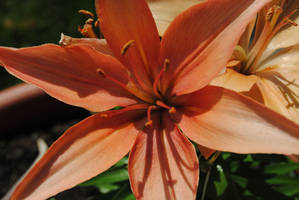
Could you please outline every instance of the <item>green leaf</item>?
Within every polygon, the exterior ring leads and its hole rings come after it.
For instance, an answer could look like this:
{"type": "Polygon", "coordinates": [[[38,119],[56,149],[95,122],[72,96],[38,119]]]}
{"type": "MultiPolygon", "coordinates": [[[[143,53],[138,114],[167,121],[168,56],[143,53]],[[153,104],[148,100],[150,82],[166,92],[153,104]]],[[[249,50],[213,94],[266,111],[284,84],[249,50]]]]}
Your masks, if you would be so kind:
{"type": "Polygon", "coordinates": [[[221,153],[223,160],[224,160],[228,159],[231,155],[231,153],[223,152],[222,151],[222,155],[221,153]]]}
{"type": "Polygon", "coordinates": [[[118,167],[120,167],[128,164],[128,157],[127,156],[125,157],[116,163],[113,167],[113,168],[118,167]]]}
{"type": "Polygon", "coordinates": [[[79,185],[82,186],[94,186],[107,185],[123,181],[128,180],[128,174],[127,169],[113,169],[115,170],[110,170],[103,173],[88,181],[81,184],[79,185]]]}
{"type": "Polygon", "coordinates": [[[246,162],[252,162],[253,160],[252,156],[251,156],[249,153],[243,161],[246,162]]]}
{"type": "Polygon", "coordinates": [[[111,184],[106,184],[108,185],[104,184],[101,184],[103,185],[97,185],[98,188],[101,193],[106,194],[112,191],[114,191],[120,188],[120,186],[111,184]]]}
{"type": "Polygon", "coordinates": [[[218,165],[216,166],[218,173],[219,171],[219,181],[214,181],[215,188],[216,190],[217,196],[221,196],[225,191],[228,185],[226,177],[221,166],[222,165],[218,165]]]}
{"type": "Polygon", "coordinates": [[[247,188],[246,187],[248,183],[248,179],[245,178],[237,175],[233,175],[233,174],[230,176],[232,180],[243,188],[247,188]]]}
{"type": "Polygon", "coordinates": [[[268,179],[265,181],[269,184],[282,184],[297,185],[299,188],[299,179],[298,177],[284,176],[276,176],[276,177],[268,179]]]}
{"type": "Polygon", "coordinates": [[[125,184],[124,184],[112,198],[112,200],[135,200],[135,198],[130,189],[129,184],[129,183],[125,184]]]}
{"type": "Polygon", "coordinates": [[[284,194],[285,195],[290,197],[295,195],[298,194],[299,194],[299,186],[297,185],[283,185],[285,186],[280,186],[275,188],[275,190],[284,194]]]}
{"type": "Polygon", "coordinates": [[[299,163],[280,163],[276,164],[273,164],[266,166],[264,172],[268,174],[275,174],[279,175],[286,174],[293,171],[297,169],[299,169],[299,163]]]}

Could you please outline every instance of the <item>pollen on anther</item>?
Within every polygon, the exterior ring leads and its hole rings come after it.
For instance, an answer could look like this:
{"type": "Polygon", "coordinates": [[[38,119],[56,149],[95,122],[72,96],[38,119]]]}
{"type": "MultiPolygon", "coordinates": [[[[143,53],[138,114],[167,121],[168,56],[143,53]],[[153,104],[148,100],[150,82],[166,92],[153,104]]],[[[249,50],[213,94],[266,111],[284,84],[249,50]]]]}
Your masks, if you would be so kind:
{"type": "Polygon", "coordinates": [[[96,73],[102,77],[103,78],[107,77],[106,76],[105,73],[101,68],[97,68],[96,71],[96,73]]]}
{"type": "Polygon", "coordinates": [[[146,122],[145,125],[147,127],[148,127],[152,126],[152,122],[153,124],[152,120],[150,120],[146,122]]]}
{"type": "Polygon", "coordinates": [[[171,114],[175,114],[176,112],[176,111],[175,107],[171,107],[168,112],[171,114]]]}
{"type": "Polygon", "coordinates": [[[77,11],[81,14],[82,14],[90,18],[94,18],[94,14],[89,11],[85,10],[81,10],[77,11]]]}
{"type": "Polygon", "coordinates": [[[124,44],[121,50],[121,55],[125,55],[125,54],[130,47],[131,45],[132,47],[132,44],[136,41],[133,40],[128,41],[126,44],[124,44]]]}
{"type": "Polygon", "coordinates": [[[108,114],[101,114],[100,117],[103,118],[108,118],[108,114]]]}

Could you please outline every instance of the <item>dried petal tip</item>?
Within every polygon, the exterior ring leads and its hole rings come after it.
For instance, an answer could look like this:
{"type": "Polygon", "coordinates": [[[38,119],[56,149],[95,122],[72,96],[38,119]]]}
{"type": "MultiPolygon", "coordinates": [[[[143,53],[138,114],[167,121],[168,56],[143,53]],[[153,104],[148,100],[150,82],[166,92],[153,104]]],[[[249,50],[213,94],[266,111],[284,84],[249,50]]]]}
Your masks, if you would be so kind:
{"type": "Polygon", "coordinates": [[[94,14],[89,11],[85,10],[80,10],[78,11],[81,15],[82,14],[88,17],[89,18],[94,18],[94,14]]]}
{"type": "Polygon", "coordinates": [[[72,37],[65,35],[62,33],[61,32],[61,37],[59,43],[60,46],[64,47],[70,45],[72,42],[72,37]]]}
{"type": "Polygon", "coordinates": [[[128,41],[126,44],[125,43],[121,50],[121,55],[124,55],[130,47],[135,41],[133,40],[128,41]]]}

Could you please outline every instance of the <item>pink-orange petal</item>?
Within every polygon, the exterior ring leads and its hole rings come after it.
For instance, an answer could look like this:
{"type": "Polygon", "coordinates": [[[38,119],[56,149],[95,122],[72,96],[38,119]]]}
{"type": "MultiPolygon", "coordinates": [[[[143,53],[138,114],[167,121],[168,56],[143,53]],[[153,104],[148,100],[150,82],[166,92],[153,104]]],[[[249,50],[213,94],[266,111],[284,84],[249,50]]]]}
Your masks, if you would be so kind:
{"type": "Polygon", "coordinates": [[[64,48],[56,45],[48,44],[45,45],[19,49],[0,47],[0,63],[11,73],[21,79],[29,83],[36,85],[52,96],[60,100],[70,104],[86,108],[93,111],[101,111],[112,108],[116,106],[125,106],[137,102],[124,88],[105,78],[97,73],[97,69],[100,68],[107,74],[123,84],[127,83],[129,79],[126,69],[112,56],[102,54],[91,47],[86,45],[77,45],[64,48]]]}
{"type": "Polygon", "coordinates": [[[177,98],[177,102],[182,102],[185,107],[177,112],[182,112],[181,116],[177,116],[178,123],[183,132],[192,140],[199,144],[215,150],[239,153],[267,153],[290,154],[299,154],[299,126],[290,120],[243,95],[226,89],[212,86],[208,86],[197,92],[192,94],[188,94],[177,98]]]}
{"type": "Polygon", "coordinates": [[[164,79],[164,85],[174,84],[172,93],[179,95],[193,92],[205,86],[224,68],[232,53],[234,48],[238,41],[246,26],[255,15],[261,7],[265,5],[270,0],[210,0],[192,7],[178,16],[169,27],[166,31],[161,44],[161,62],[167,57],[170,61],[170,66],[168,74],[164,79]]]}
{"type": "Polygon", "coordinates": [[[140,111],[134,111],[128,112],[121,110],[104,113],[100,113],[92,116],[77,124],[69,129],[53,144],[42,158],[31,170],[17,187],[12,196],[12,200],[27,200],[46,199],[62,191],[70,188],[93,177],[109,168],[124,156],[126,155],[133,145],[138,133],[137,125],[129,121],[136,121],[140,116],[140,111]],[[103,114],[109,114],[110,118],[103,117],[103,114]]]}
{"type": "Polygon", "coordinates": [[[198,144],[198,148],[201,154],[202,155],[203,155],[206,160],[208,160],[210,156],[216,152],[215,150],[209,148],[198,144]]]}
{"type": "Polygon", "coordinates": [[[129,174],[131,186],[136,199],[143,200],[148,200],[157,199],[161,200],[176,199],[186,199],[190,200],[195,199],[197,190],[199,170],[198,161],[194,147],[192,144],[169,119],[168,114],[164,114],[162,121],[162,124],[159,124],[160,118],[159,114],[153,117],[153,127],[146,128],[144,131],[139,134],[134,145],[129,158],[129,174]]]}
{"type": "Polygon", "coordinates": [[[145,0],[96,0],[96,8],[100,21],[100,26],[103,33],[115,56],[121,60],[127,68],[131,69],[135,68],[145,83],[149,84],[151,80],[150,79],[151,73],[156,73],[160,47],[160,41],[157,29],[153,18],[145,0]],[[125,44],[134,39],[134,41],[123,56],[121,55],[121,51],[125,44]]]}

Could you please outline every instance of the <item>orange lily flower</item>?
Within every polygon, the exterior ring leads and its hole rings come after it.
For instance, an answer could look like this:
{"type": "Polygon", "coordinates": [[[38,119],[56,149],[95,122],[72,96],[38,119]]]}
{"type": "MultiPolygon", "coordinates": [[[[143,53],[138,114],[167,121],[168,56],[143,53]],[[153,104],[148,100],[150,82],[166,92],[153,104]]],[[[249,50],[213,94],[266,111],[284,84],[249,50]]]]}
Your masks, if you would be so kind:
{"type": "Polygon", "coordinates": [[[299,62],[298,64],[299,47],[298,43],[299,27],[297,24],[299,22],[298,11],[299,1],[272,0],[272,2],[263,8],[258,14],[255,20],[251,22],[242,36],[238,46],[235,49],[232,57],[227,66],[227,70],[225,74],[215,79],[211,84],[241,92],[259,101],[268,107],[282,114],[291,120],[299,124],[299,62]]]}
{"type": "Polygon", "coordinates": [[[45,199],[91,178],[108,169],[130,151],[128,171],[132,190],[137,199],[195,199],[196,195],[199,175],[198,160],[194,147],[187,137],[199,144],[213,149],[241,153],[264,153],[299,154],[299,127],[288,119],[243,95],[220,87],[208,86],[209,82],[222,70],[229,59],[244,29],[259,9],[266,4],[269,0],[210,0],[192,7],[178,16],[167,29],[161,42],[151,13],[144,0],[96,0],[96,8],[101,24],[101,29],[112,51],[108,54],[104,54],[87,40],[63,47],[50,44],[34,47],[19,49],[0,47],[0,61],[10,73],[30,83],[37,85],[51,95],[67,103],[99,112],[70,128],[52,145],[43,157],[29,172],[13,193],[12,199],[45,199]],[[119,110],[108,110],[116,106],[124,106],[119,110]]]}

